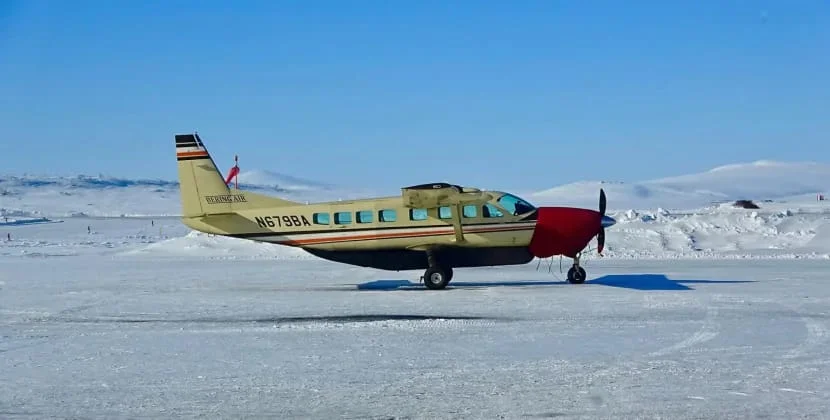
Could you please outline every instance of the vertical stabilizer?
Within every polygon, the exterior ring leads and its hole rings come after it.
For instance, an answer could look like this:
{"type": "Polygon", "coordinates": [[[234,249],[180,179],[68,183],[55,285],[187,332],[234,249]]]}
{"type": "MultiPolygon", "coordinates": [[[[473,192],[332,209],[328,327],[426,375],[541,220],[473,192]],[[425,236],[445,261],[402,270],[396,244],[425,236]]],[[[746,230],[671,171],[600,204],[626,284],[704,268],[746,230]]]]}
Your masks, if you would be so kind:
{"type": "MultiPolygon", "coordinates": [[[[225,214],[237,211],[263,208],[293,206],[300,204],[295,202],[276,197],[262,195],[236,188],[229,188],[224,178],[200,138],[197,134],[177,134],[175,139],[182,210],[182,217],[197,217],[214,214],[225,214]]],[[[238,165],[236,171],[233,175],[238,175],[238,165]]]]}
{"type": "Polygon", "coordinates": [[[215,163],[197,134],[181,134],[175,136],[181,199],[183,216],[188,217],[194,217],[208,214],[225,213],[231,212],[231,204],[236,196],[231,193],[215,163]]]}

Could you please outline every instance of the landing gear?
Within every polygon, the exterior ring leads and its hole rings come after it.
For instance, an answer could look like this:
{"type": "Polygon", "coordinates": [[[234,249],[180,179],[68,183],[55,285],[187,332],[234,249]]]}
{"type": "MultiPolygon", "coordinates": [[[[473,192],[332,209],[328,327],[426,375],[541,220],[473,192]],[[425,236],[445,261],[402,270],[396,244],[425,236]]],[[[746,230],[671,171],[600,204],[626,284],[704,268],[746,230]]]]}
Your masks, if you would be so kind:
{"type": "Polygon", "coordinates": [[[432,266],[427,269],[423,277],[425,285],[428,289],[437,290],[444,289],[449,283],[453,276],[453,272],[451,268],[445,268],[437,266],[432,266]]]}
{"type": "Polygon", "coordinates": [[[423,276],[423,280],[426,287],[433,290],[438,290],[446,288],[453,276],[453,271],[451,267],[447,266],[442,266],[439,262],[437,257],[434,251],[427,251],[427,256],[429,267],[423,276]]]}
{"type": "Polygon", "coordinates": [[[586,278],[586,271],[579,264],[580,254],[577,254],[574,259],[574,263],[572,267],[568,270],[567,277],[569,283],[576,284],[581,284],[585,282],[586,278]]]}

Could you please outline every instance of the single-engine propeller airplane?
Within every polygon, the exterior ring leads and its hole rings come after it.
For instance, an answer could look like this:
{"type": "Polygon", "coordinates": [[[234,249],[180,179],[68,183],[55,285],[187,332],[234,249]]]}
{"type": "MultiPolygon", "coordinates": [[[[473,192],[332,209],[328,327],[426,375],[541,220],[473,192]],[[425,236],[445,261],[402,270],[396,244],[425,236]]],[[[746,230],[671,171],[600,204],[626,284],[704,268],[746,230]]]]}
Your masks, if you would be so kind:
{"type": "Polygon", "coordinates": [[[441,182],[404,187],[398,196],[305,204],[229,187],[230,176],[225,180],[198,134],[175,134],[175,141],[184,225],[201,232],[297,247],[319,257],[341,263],[386,270],[426,269],[422,279],[428,289],[444,289],[453,277],[453,268],[526,264],[534,259],[561,255],[574,259],[566,277],[570,283],[584,283],[587,274],[580,264],[580,255],[595,235],[598,241],[597,251],[601,254],[604,246],[606,229],[617,222],[605,214],[606,200],[604,190],[600,190],[598,211],[571,207],[537,207],[510,193],[465,187],[441,182]]]}

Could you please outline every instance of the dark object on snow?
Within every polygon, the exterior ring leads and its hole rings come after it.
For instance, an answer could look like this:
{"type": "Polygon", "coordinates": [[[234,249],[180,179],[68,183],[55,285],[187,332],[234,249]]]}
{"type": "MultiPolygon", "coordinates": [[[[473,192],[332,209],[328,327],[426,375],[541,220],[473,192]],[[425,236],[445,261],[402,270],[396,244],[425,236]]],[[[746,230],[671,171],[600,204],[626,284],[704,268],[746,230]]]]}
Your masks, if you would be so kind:
{"type": "Polygon", "coordinates": [[[734,204],[735,207],[739,207],[747,209],[759,209],[760,207],[752,201],[750,200],[736,200],[734,204]]]}

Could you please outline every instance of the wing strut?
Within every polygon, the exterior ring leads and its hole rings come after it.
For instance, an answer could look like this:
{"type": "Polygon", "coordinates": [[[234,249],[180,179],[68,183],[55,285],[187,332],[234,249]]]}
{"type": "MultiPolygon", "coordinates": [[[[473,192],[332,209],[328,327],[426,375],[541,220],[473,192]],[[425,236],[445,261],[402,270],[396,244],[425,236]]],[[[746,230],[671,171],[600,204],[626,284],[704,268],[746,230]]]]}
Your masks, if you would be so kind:
{"type": "Polygon", "coordinates": [[[462,243],[466,240],[464,239],[463,226],[461,220],[462,204],[458,202],[455,206],[454,214],[452,219],[455,233],[455,241],[458,243],[462,243]]]}

